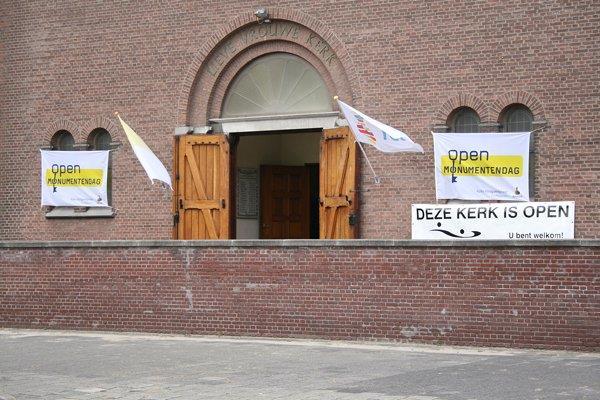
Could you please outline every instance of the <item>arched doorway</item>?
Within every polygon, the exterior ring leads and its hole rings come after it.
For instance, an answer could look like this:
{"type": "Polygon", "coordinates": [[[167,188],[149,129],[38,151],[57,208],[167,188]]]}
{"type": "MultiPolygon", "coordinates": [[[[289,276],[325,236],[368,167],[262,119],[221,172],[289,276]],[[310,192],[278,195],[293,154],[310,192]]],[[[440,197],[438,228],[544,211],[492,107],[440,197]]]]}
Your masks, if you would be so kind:
{"type": "Polygon", "coordinates": [[[233,81],[224,99],[221,123],[238,118],[260,119],[264,127],[249,126],[245,129],[239,125],[235,134],[235,237],[241,239],[319,238],[319,144],[322,130],[317,128],[299,129],[298,119],[306,119],[332,111],[330,95],[322,78],[313,66],[298,56],[286,53],[273,53],[258,58],[246,66],[233,81]],[[273,129],[265,125],[265,121],[287,121],[289,126],[273,129]],[[290,116],[294,116],[295,121],[290,121],[290,116]]]}
{"type": "Polygon", "coordinates": [[[177,216],[173,236],[180,239],[335,238],[356,238],[356,153],[354,143],[346,127],[338,127],[339,117],[332,95],[337,93],[343,98],[351,98],[350,83],[334,47],[346,54],[338,44],[331,45],[311,28],[292,21],[275,18],[270,26],[246,25],[222,38],[201,62],[191,85],[187,103],[185,132],[194,133],[179,136],[175,151],[176,187],[174,210],[177,216]]]}
{"type": "Polygon", "coordinates": [[[177,237],[184,239],[290,239],[353,238],[356,234],[355,220],[356,152],[354,141],[345,127],[334,127],[339,114],[332,110],[331,96],[323,79],[312,65],[297,55],[277,52],[260,57],[246,65],[232,81],[224,98],[221,117],[211,120],[214,130],[220,132],[207,135],[187,135],[181,138],[179,145],[177,200],[176,208],[179,215],[177,237]]]}

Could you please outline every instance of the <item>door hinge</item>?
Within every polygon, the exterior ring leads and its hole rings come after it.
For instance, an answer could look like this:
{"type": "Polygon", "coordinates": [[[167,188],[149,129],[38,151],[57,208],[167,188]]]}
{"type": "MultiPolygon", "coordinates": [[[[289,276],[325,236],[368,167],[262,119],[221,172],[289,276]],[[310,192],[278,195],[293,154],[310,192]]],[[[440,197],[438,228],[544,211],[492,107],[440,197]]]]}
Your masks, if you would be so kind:
{"type": "Polygon", "coordinates": [[[358,221],[358,217],[357,214],[349,214],[349,224],[350,226],[354,226],[357,225],[358,221]]]}
{"type": "Polygon", "coordinates": [[[179,212],[177,212],[173,214],[173,225],[176,226],[179,222],[179,212]]]}

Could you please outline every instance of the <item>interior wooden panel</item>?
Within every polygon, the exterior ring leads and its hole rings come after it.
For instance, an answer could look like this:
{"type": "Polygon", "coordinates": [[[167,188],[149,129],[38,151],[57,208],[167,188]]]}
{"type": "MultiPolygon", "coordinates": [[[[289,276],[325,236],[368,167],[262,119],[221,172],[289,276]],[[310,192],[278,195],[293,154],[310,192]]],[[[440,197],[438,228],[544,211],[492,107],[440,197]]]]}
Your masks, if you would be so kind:
{"type": "Polygon", "coordinates": [[[291,239],[310,238],[310,205],[309,196],[310,192],[308,167],[302,166],[261,166],[261,219],[260,226],[261,238],[270,239],[291,239]]]}

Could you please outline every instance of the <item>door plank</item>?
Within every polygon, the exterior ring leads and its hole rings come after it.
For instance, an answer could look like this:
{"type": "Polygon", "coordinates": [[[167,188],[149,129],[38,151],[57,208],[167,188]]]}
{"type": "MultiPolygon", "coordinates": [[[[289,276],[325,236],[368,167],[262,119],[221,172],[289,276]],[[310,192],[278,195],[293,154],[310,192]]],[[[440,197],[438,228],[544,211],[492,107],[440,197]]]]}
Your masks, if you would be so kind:
{"type": "Polygon", "coordinates": [[[220,209],[221,205],[219,200],[184,200],[184,209],[198,209],[200,210],[205,209],[213,210],[211,209],[220,209]]]}
{"type": "Polygon", "coordinates": [[[335,197],[328,197],[323,200],[324,206],[325,207],[346,207],[350,204],[346,196],[339,196],[335,197]]]}

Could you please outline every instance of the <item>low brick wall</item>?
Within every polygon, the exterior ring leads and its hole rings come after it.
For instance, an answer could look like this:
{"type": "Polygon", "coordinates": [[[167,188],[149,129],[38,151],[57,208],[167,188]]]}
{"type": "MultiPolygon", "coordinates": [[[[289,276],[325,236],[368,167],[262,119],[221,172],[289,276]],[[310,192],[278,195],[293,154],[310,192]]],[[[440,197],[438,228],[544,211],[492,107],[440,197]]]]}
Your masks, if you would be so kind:
{"type": "Polygon", "coordinates": [[[360,340],[404,341],[468,345],[598,350],[600,346],[600,241],[575,241],[552,243],[478,242],[459,245],[408,241],[305,241],[141,242],[0,242],[0,327],[48,328],[284,337],[305,337],[360,340]]]}

